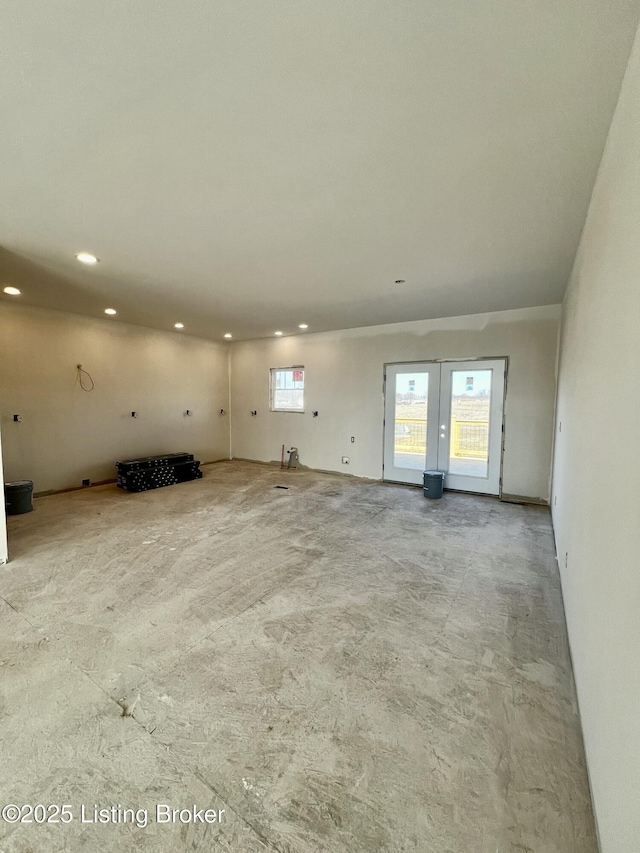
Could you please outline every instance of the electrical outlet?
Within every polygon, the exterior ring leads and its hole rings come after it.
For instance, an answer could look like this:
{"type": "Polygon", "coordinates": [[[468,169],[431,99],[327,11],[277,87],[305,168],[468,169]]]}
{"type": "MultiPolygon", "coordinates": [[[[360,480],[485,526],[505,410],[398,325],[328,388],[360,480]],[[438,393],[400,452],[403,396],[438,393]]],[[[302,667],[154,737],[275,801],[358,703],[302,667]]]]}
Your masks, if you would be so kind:
{"type": "Polygon", "coordinates": [[[350,462],[350,458],[347,456],[342,456],[342,464],[348,465],[350,462]]]}
{"type": "Polygon", "coordinates": [[[90,486],[90,479],[83,479],[82,481],[82,485],[83,487],[87,487],[90,486]]]}

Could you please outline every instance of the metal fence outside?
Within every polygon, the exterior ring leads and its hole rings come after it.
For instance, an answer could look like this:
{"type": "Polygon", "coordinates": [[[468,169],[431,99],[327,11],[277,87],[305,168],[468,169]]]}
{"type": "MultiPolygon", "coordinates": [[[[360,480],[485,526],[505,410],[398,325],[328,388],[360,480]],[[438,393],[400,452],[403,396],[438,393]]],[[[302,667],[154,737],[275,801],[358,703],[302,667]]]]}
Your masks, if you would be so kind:
{"type": "MultiPolygon", "coordinates": [[[[452,433],[451,456],[461,458],[487,458],[489,442],[489,421],[469,421],[452,418],[451,427],[452,433]]],[[[427,438],[427,421],[423,419],[397,418],[395,422],[395,453],[402,453],[425,454],[427,438]]]]}

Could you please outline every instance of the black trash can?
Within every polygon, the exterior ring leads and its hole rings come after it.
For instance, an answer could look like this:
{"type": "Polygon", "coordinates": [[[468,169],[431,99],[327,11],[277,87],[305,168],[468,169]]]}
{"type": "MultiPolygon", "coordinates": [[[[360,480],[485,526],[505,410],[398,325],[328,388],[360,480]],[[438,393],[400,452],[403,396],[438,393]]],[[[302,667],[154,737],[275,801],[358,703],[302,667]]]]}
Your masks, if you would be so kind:
{"type": "Polygon", "coordinates": [[[5,503],[7,515],[14,515],[26,513],[33,510],[32,500],[33,488],[33,481],[27,480],[21,480],[12,482],[6,483],[4,488],[5,494],[5,503]]]}
{"type": "Polygon", "coordinates": [[[445,474],[440,471],[426,470],[423,475],[423,491],[425,497],[433,499],[442,498],[443,492],[443,486],[445,474]]]}

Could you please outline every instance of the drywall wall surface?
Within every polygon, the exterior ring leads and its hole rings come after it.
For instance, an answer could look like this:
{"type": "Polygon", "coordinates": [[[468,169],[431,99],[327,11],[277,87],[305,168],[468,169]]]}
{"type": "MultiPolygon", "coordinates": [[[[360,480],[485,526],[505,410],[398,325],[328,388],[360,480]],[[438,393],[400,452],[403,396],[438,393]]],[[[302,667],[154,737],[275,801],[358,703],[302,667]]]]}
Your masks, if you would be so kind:
{"type": "Polygon", "coordinates": [[[378,479],[382,477],[383,447],[383,381],[384,363],[508,356],[509,373],[505,415],[504,492],[548,500],[555,387],[555,374],[560,306],[541,307],[434,320],[409,322],[335,332],[302,335],[234,344],[231,351],[231,396],[233,453],[235,457],[268,461],[280,460],[281,446],[298,446],[302,464],[313,468],[378,479]],[[302,364],[305,368],[305,414],[269,412],[269,369],[302,364]],[[342,454],[351,457],[349,466],[341,465],[342,454]]]}
{"type": "MultiPolygon", "coordinates": [[[[8,558],[7,535],[7,522],[5,512],[5,506],[4,487],[0,491],[0,565],[6,563],[8,558]]],[[[2,453],[2,436],[0,427],[0,484],[4,484],[2,453]]]]}
{"type": "Polygon", "coordinates": [[[559,374],[552,507],[569,632],[593,796],[603,853],[629,853],[640,849],[640,419],[638,376],[640,361],[640,44],[636,40],[597,180],[575,265],[564,303],[559,374]]]}
{"type": "Polygon", "coordinates": [[[114,463],[120,459],[183,450],[192,452],[203,462],[229,457],[229,418],[218,413],[228,407],[228,356],[226,346],[175,333],[157,331],[108,320],[92,320],[80,316],[3,304],[0,308],[0,411],[3,433],[5,475],[7,479],[32,479],[35,492],[81,486],[83,478],[98,481],[116,477],[114,463]],[[80,388],[76,365],[81,363],[94,379],[95,388],[87,393],[80,388]],[[13,414],[21,415],[21,423],[13,422],[13,414]]]}

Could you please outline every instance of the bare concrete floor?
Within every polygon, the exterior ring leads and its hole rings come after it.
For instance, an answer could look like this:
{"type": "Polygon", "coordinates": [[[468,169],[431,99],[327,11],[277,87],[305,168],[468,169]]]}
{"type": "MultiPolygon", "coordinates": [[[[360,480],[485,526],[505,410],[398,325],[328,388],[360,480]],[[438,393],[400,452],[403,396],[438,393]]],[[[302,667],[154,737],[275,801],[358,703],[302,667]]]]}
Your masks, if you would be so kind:
{"type": "Polygon", "coordinates": [[[206,466],[205,479],[134,496],[106,486],[37,500],[33,514],[9,518],[12,563],[0,570],[0,804],[70,804],[72,823],[0,823],[0,851],[259,851],[347,853],[592,853],[596,847],[548,510],[447,493],[442,501],[425,501],[420,490],[236,462],[206,466]],[[155,804],[225,810],[220,824],[155,822],[155,804]],[[149,809],[149,823],[81,823],[80,805],[92,820],[95,806],[149,809]],[[131,717],[123,717],[120,702],[129,707],[140,696],[131,717]]]}

